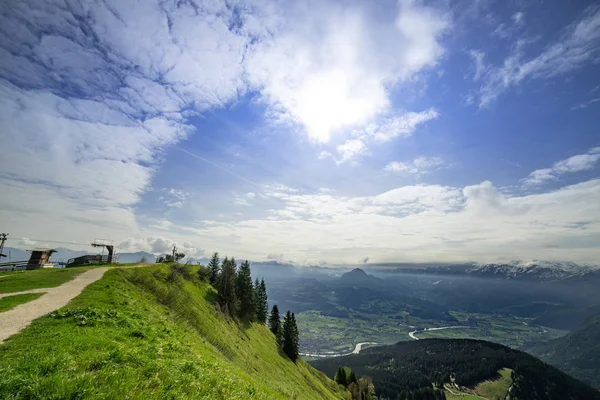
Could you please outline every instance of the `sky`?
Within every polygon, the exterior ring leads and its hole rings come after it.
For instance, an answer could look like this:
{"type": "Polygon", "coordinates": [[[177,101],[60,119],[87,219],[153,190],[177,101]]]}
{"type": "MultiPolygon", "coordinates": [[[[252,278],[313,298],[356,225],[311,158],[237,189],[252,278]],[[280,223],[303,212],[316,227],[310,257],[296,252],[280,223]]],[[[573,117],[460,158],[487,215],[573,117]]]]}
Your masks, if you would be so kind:
{"type": "Polygon", "coordinates": [[[332,265],[371,262],[499,262],[511,260],[562,260],[600,264],[600,5],[593,1],[534,0],[344,1],[189,0],[89,1],[8,0],[0,3],[0,229],[10,234],[7,247],[59,246],[85,250],[94,238],[112,239],[119,251],[167,252],[175,243],[187,256],[202,257],[215,251],[238,258],[332,265]]]}

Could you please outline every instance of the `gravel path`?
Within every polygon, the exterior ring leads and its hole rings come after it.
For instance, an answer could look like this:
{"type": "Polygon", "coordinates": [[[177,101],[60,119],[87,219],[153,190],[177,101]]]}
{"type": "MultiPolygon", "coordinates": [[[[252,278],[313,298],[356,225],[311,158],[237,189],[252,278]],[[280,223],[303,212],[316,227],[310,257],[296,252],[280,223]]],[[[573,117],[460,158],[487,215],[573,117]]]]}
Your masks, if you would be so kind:
{"type": "Polygon", "coordinates": [[[108,269],[106,266],[89,270],[77,276],[72,280],[65,283],[60,286],[52,288],[43,288],[13,293],[2,294],[0,297],[9,296],[17,294],[46,292],[46,294],[35,300],[19,305],[8,311],[0,313],[0,344],[6,339],[29,325],[33,320],[64,306],[71,300],[80,294],[86,286],[100,279],[108,269]]]}

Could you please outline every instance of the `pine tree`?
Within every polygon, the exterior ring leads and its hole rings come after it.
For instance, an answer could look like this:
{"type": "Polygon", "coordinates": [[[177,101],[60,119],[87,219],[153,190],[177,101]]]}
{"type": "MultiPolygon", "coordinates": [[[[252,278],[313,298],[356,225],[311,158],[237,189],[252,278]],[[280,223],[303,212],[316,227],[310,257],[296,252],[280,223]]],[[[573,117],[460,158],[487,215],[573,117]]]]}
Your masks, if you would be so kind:
{"type": "Polygon", "coordinates": [[[292,326],[292,359],[295,363],[296,359],[299,357],[299,333],[294,313],[291,314],[292,326]]]}
{"type": "Polygon", "coordinates": [[[241,319],[248,321],[254,320],[256,313],[256,301],[257,297],[255,294],[255,289],[252,282],[251,275],[251,270],[249,262],[246,260],[241,265],[237,275],[236,288],[236,292],[239,302],[239,315],[241,319]]]}
{"type": "Polygon", "coordinates": [[[347,381],[348,384],[352,383],[356,383],[357,382],[357,378],[354,372],[355,371],[350,370],[350,372],[348,376],[347,381]]]}
{"type": "Polygon", "coordinates": [[[236,272],[235,261],[232,257],[231,261],[226,257],[223,261],[221,268],[221,272],[218,286],[218,290],[221,300],[221,304],[230,315],[234,315],[236,314],[238,302],[236,292],[236,272]]]}
{"type": "Polygon", "coordinates": [[[282,347],[283,343],[282,342],[282,330],[279,311],[276,303],[273,307],[269,317],[269,327],[272,333],[276,336],[277,340],[279,346],[282,347]]]}
{"type": "Polygon", "coordinates": [[[218,282],[220,270],[219,257],[218,252],[215,252],[212,257],[209,263],[208,262],[209,277],[209,281],[211,285],[216,286],[218,282]]]}
{"type": "Polygon", "coordinates": [[[296,361],[299,355],[298,352],[298,332],[297,328],[294,314],[289,311],[287,311],[283,324],[283,350],[286,355],[294,362],[296,361]]]}
{"type": "Polygon", "coordinates": [[[256,320],[261,323],[266,324],[267,319],[268,315],[268,301],[264,279],[259,282],[257,278],[255,282],[256,304],[256,320]]]}
{"type": "Polygon", "coordinates": [[[348,386],[349,382],[346,372],[346,369],[343,367],[339,367],[337,372],[334,378],[335,382],[346,387],[348,386]]]}

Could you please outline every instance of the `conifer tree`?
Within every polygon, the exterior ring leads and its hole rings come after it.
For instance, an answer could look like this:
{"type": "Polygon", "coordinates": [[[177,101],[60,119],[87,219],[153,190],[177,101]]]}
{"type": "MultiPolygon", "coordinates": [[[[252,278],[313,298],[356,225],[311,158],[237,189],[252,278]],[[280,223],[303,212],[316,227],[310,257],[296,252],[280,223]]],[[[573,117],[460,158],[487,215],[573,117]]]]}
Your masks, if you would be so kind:
{"type": "Polygon", "coordinates": [[[282,344],[282,330],[279,311],[276,303],[273,307],[269,317],[269,327],[272,333],[276,336],[278,343],[281,348],[282,344]]]}
{"type": "Polygon", "coordinates": [[[259,299],[260,283],[257,277],[254,282],[254,291],[256,308],[255,310],[256,316],[255,314],[256,320],[256,321],[260,321],[259,316],[259,299]]]}
{"type": "Polygon", "coordinates": [[[354,372],[355,371],[350,370],[350,373],[348,374],[347,381],[348,384],[355,383],[357,382],[357,378],[354,372]]]}
{"type": "Polygon", "coordinates": [[[349,381],[344,367],[339,367],[337,372],[334,378],[335,382],[346,387],[348,386],[349,381]]]}
{"type": "Polygon", "coordinates": [[[296,361],[299,355],[298,352],[298,332],[297,328],[294,314],[289,311],[287,311],[283,324],[283,350],[286,355],[294,362],[296,361]]]}
{"type": "Polygon", "coordinates": [[[231,261],[226,257],[223,261],[221,268],[221,272],[218,287],[218,291],[220,296],[221,304],[231,316],[236,314],[238,302],[236,292],[236,274],[235,261],[232,257],[231,261]]]}
{"type": "Polygon", "coordinates": [[[215,252],[212,257],[209,263],[208,262],[209,277],[209,281],[211,285],[216,286],[218,282],[219,277],[220,269],[219,257],[218,252],[215,252]]]}
{"type": "Polygon", "coordinates": [[[251,270],[249,262],[246,260],[241,265],[237,275],[236,288],[236,292],[239,302],[239,317],[244,320],[249,321],[254,320],[256,313],[256,303],[257,297],[255,294],[255,289],[252,282],[251,275],[251,270]]]}
{"type": "Polygon", "coordinates": [[[294,313],[291,314],[292,326],[292,358],[294,362],[299,356],[299,333],[294,313]]]}
{"type": "Polygon", "coordinates": [[[266,291],[266,287],[264,279],[259,282],[257,278],[255,282],[256,304],[256,320],[261,323],[265,324],[268,316],[268,299],[266,291]]]}

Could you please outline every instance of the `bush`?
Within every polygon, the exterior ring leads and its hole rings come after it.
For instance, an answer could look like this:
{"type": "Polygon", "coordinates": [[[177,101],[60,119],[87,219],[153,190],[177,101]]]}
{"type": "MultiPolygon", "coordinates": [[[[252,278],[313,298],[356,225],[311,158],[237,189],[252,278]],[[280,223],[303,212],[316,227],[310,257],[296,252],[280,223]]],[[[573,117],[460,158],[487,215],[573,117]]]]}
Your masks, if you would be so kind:
{"type": "Polygon", "coordinates": [[[198,277],[201,282],[208,282],[209,280],[210,272],[208,268],[201,265],[198,268],[197,273],[198,277]]]}

